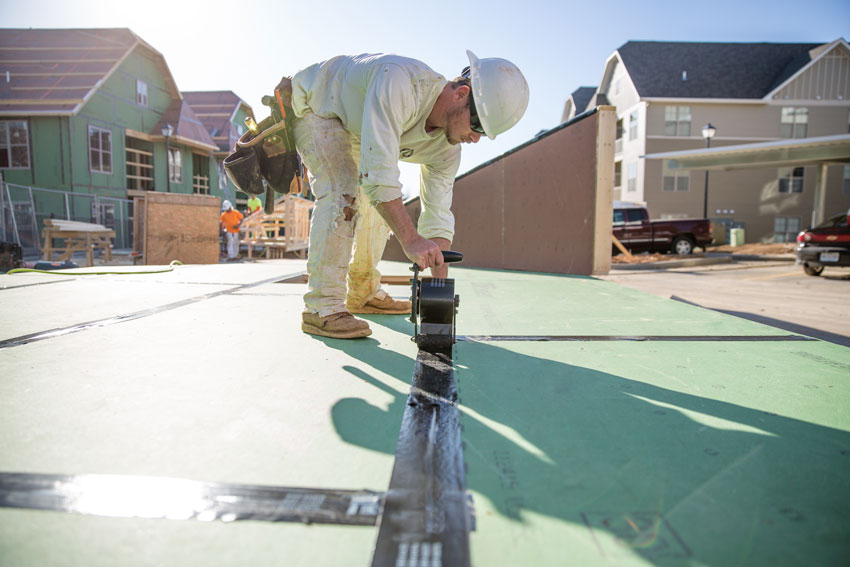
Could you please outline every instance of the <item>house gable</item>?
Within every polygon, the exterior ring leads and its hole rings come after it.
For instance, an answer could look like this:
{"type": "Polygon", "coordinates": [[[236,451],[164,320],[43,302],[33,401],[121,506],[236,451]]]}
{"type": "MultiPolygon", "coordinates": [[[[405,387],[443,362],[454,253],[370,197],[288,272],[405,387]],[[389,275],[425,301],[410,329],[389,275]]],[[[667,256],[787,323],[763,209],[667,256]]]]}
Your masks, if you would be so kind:
{"type": "Polygon", "coordinates": [[[783,101],[850,101],[850,46],[841,38],[823,48],[812,50],[813,60],[807,65],[800,69],[765,97],[769,100],[783,101]]]}
{"type": "Polygon", "coordinates": [[[587,110],[596,92],[596,87],[583,86],[574,91],[566,101],[562,117],[562,122],[566,121],[587,110]]]}

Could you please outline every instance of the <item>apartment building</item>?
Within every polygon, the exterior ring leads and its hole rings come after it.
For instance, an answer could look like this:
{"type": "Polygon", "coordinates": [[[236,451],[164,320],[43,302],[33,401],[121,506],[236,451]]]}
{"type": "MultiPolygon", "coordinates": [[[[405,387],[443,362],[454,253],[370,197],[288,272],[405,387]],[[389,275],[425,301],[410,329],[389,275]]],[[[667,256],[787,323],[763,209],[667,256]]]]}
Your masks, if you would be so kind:
{"type": "MultiPolygon", "coordinates": [[[[791,241],[812,216],[817,168],[801,166],[710,172],[707,203],[704,171],[672,170],[665,160],[644,159],[646,155],[706,147],[709,142],[712,147],[846,134],[850,131],[850,48],[844,38],[822,44],[731,43],[698,43],[631,41],[618,48],[606,61],[599,87],[580,87],[565,101],[563,121],[599,104],[615,105],[618,117],[615,156],[615,199],[646,203],[653,218],[703,217],[704,206],[713,222],[746,229],[747,241],[791,241]],[[702,130],[709,123],[716,131],[710,141],[703,137],[702,130]]],[[[850,165],[839,164],[828,167],[825,197],[827,215],[850,208],[850,165]]]]}

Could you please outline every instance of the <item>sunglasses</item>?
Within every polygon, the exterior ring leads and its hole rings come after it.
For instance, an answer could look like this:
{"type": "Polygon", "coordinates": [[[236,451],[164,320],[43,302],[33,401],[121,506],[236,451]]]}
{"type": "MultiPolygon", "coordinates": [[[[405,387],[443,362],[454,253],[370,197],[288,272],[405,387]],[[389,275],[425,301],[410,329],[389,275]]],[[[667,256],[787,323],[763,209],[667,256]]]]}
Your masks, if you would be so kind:
{"type": "Polygon", "coordinates": [[[479,117],[476,108],[473,97],[470,90],[469,100],[470,118],[470,126],[471,130],[477,133],[482,134],[486,134],[479,117]]]}
{"type": "MultiPolygon", "coordinates": [[[[481,134],[486,135],[486,132],[480,122],[472,93],[470,88],[469,102],[468,103],[470,111],[470,127],[472,131],[481,134]]],[[[471,77],[471,71],[469,66],[466,66],[461,73],[461,77],[468,79],[471,77]]]]}

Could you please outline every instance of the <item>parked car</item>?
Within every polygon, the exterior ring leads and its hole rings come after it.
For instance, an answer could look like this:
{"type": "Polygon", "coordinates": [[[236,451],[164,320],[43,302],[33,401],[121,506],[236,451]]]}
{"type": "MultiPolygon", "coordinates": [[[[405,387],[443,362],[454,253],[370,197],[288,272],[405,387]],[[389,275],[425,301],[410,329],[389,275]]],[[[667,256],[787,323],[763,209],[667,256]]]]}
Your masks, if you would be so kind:
{"type": "MultiPolygon", "coordinates": [[[[671,252],[684,255],[691,254],[696,246],[704,248],[713,241],[711,222],[707,219],[650,220],[647,209],[640,204],[615,200],[613,210],[613,233],[625,248],[633,252],[671,252]]],[[[615,255],[619,249],[612,246],[612,251],[615,255]]]]}
{"type": "Polygon", "coordinates": [[[796,249],[797,264],[802,265],[806,274],[814,276],[820,275],[826,266],[850,266],[850,211],[835,215],[813,228],[809,228],[799,233],[797,237],[798,245],[796,249]]]}

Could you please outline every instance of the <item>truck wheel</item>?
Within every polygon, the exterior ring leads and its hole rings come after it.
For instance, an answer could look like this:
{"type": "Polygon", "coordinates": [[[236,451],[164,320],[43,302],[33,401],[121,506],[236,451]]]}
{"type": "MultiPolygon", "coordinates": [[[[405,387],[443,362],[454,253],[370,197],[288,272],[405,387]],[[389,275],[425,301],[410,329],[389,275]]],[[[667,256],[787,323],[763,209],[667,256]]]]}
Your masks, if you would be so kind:
{"type": "Polygon", "coordinates": [[[674,239],[672,243],[671,250],[674,253],[680,255],[688,255],[692,253],[694,248],[694,243],[689,237],[683,236],[679,236],[674,239]]]}
{"type": "Polygon", "coordinates": [[[812,266],[804,263],[803,267],[804,271],[807,275],[814,276],[819,276],[822,272],[824,268],[823,266],[812,266]]]}

